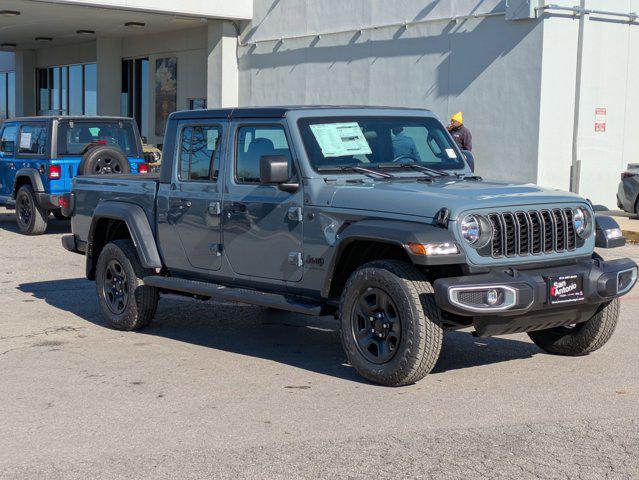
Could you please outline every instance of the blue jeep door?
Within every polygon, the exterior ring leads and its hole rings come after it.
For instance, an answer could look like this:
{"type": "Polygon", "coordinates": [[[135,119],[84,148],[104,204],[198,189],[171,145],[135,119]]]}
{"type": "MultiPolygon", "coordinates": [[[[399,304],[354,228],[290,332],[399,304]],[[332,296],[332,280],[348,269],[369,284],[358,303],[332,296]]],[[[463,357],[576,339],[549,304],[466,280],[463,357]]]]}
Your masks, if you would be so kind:
{"type": "Polygon", "coordinates": [[[13,181],[15,174],[15,155],[17,132],[18,128],[16,124],[6,124],[3,128],[0,134],[0,196],[7,197],[11,196],[13,185],[13,181]]]}
{"type": "Polygon", "coordinates": [[[275,185],[260,185],[260,158],[264,156],[283,156],[293,159],[286,132],[283,124],[248,122],[236,121],[235,126],[235,141],[234,164],[227,176],[228,189],[224,197],[223,237],[225,254],[234,272],[243,275],[292,282],[301,280],[303,271],[302,258],[302,204],[303,194],[301,186],[295,193],[285,192],[275,185]]]}

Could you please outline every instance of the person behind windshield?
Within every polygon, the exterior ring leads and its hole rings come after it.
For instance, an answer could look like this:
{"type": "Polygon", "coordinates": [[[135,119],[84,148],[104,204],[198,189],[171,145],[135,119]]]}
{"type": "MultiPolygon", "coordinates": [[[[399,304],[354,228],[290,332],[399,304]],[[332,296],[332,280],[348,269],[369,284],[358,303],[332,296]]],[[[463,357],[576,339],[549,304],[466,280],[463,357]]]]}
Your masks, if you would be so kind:
{"type": "Polygon", "coordinates": [[[463,116],[462,112],[458,112],[451,117],[451,121],[447,128],[453,138],[460,148],[461,150],[472,151],[472,136],[470,130],[463,125],[463,116]]]}
{"type": "Polygon", "coordinates": [[[415,143],[413,139],[405,134],[402,126],[396,126],[391,129],[393,135],[392,140],[393,154],[395,159],[402,158],[411,159],[415,161],[420,161],[420,157],[415,143]]]}

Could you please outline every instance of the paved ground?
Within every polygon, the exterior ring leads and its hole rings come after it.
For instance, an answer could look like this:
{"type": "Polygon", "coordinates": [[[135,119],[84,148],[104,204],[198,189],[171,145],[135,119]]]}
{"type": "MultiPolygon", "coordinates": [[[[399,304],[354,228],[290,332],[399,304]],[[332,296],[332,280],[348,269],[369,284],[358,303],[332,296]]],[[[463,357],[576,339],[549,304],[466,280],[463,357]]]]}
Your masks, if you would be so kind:
{"type": "MultiPolygon", "coordinates": [[[[394,390],[362,382],[345,362],[332,321],[316,321],[308,327],[300,316],[235,305],[209,305],[163,299],[154,326],[139,334],[107,330],[98,314],[94,285],[83,279],[83,258],[63,251],[59,240],[69,227],[56,221],[47,235],[31,238],[16,235],[11,215],[0,211],[0,479],[249,478],[475,478],[622,479],[639,478],[639,290],[624,298],[621,324],[608,346],[585,358],[561,358],[543,354],[523,335],[478,340],[463,332],[446,335],[444,351],[435,372],[414,386],[394,390]]],[[[639,257],[639,247],[631,246],[614,253],[639,257]]]]}

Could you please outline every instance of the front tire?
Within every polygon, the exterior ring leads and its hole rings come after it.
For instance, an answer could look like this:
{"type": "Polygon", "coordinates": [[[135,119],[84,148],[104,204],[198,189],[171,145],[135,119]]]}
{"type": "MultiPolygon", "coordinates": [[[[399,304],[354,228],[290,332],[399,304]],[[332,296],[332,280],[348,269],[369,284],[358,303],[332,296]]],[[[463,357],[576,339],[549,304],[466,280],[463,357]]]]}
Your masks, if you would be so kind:
{"type": "Polygon", "coordinates": [[[146,327],[152,320],[156,312],[159,296],[156,288],[145,286],[142,281],[144,277],[156,273],[152,270],[143,268],[139,260],[133,242],[129,240],[117,240],[106,245],[100,253],[96,269],[96,285],[101,313],[110,327],[120,330],[136,330],[146,327]]]}
{"type": "Polygon", "coordinates": [[[15,208],[16,222],[19,230],[22,234],[29,235],[38,235],[42,234],[46,231],[48,219],[48,212],[39,205],[32,186],[28,184],[20,187],[16,196],[16,204],[15,208]]]}
{"type": "Polygon", "coordinates": [[[341,338],[343,347],[350,363],[360,375],[376,383],[388,386],[399,386],[413,384],[429,373],[437,362],[441,349],[443,334],[439,309],[435,303],[432,286],[420,271],[405,262],[393,260],[383,260],[369,263],[361,267],[352,274],[345,287],[340,306],[341,338]]]}
{"type": "Polygon", "coordinates": [[[609,302],[602,304],[591,318],[585,322],[569,327],[559,327],[527,333],[533,342],[544,351],[552,354],[568,356],[582,356],[598,350],[606,344],[613,334],[619,319],[620,307],[620,302],[618,298],[609,302]]]}

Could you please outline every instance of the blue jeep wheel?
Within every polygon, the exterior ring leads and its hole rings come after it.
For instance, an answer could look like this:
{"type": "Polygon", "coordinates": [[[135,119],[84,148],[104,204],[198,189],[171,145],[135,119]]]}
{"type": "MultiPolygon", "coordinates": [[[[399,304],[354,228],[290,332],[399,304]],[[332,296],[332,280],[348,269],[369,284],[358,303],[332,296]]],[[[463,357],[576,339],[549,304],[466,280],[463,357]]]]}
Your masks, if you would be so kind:
{"type": "Polygon", "coordinates": [[[32,187],[29,183],[21,187],[16,196],[16,205],[15,212],[17,225],[21,233],[28,235],[40,235],[46,231],[47,225],[48,212],[39,205],[32,187]]]}

